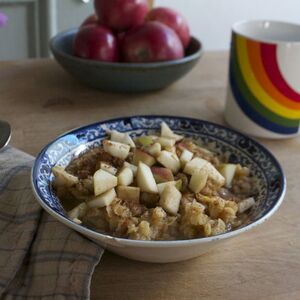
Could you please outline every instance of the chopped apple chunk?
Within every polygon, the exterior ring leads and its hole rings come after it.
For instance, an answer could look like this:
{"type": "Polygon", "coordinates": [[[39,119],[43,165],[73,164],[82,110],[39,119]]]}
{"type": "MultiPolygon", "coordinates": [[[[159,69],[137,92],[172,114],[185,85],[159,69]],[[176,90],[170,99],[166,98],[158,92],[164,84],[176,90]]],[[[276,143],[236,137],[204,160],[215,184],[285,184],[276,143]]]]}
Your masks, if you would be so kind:
{"type": "Polygon", "coordinates": [[[146,147],[145,146],[145,151],[149,153],[151,155],[155,157],[156,157],[160,154],[161,150],[161,144],[157,143],[154,143],[153,145],[146,147]]]}
{"type": "Polygon", "coordinates": [[[161,194],[162,194],[162,193],[167,186],[173,186],[175,187],[180,191],[182,187],[182,180],[179,180],[175,181],[171,181],[158,184],[157,183],[158,193],[161,194]]]}
{"type": "Polygon", "coordinates": [[[134,178],[132,170],[128,167],[124,167],[126,168],[122,169],[118,176],[118,185],[128,186],[129,185],[132,183],[134,178]]]}
{"type": "Polygon", "coordinates": [[[158,137],[152,136],[142,136],[137,138],[137,142],[144,147],[149,146],[155,143],[155,142],[157,138],[158,137]]]}
{"type": "Polygon", "coordinates": [[[205,186],[207,182],[208,176],[208,172],[206,168],[201,168],[203,169],[197,169],[194,171],[189,184],[189,188],[195,193],[199,193],[205,186]]]}
{"type": "Polygon", "coordinates": [[[224,164],[220,166],[219,171],[220,172],[223,177],[224,175],[225,181],[225,186],[228,188],[230,188],[232,184],[233,178],[234,178],[237,166],[236,164],[224,164]]]}
{"type": "Polygon", "coordinates": [[[135,147],[135,143],[134,142],[128,133],[122,133],[115,130],[112,130],[110,133],[111,137],[111,141],[120,142],[118,143],[126,144],[133,148],[135,147]]]}
{"type": "Polygon", "coordinates": [[[117,192],[118,198],[127,200],[135,202],[139,202],[140,196],[140,188],[136,187],[126,186],[118,186],[117,188],[117,192]]]}
{"type": "Polygon", "coordinates": [[[104,140],[103,143],[103,147],[104,151],[115,157],[122,159],[126,159],[128,155],[130,150],[130,146],[128,145],[117,142],[110,141],[106,140],[104,140]]]}
{"type": "Polygon", "coordinates": [[[177,189],[175,186],[169,185],[163,190],[163,191],[160,197],[159,205],[168,213],[172,215],[176,215],[178,212],[182,195],[177,189]]]}
{"type": "Polygon", "coordinates": [[[204,167],[205,168],[206,168],[208,173],[208,177],[218,184],[219,186],[223,186],[225,183],[225,179],[219,172],[212,164],[208,162],[204,167]]]}
{"type": "Polygon", "coordinates": [[[187,175],[192,175],[193,173],[196,169],[200,169],[209,162],[201,158],[197,157],[196,157],[191,160],[192,161],[187,162],[184,168],[184,173],[189,174],[187,175]]]}
{"type": "Polygon", "coordinates": [[[132,171],[134,176],[136,176],[137,172],[137,166],[136,166],[125,161],[123,166],[126,167],[130,168],[132,171]]]}
{"type": "Polygon", "coordinates": [[[83,216],[84,216],[87,210],[87,206],[86,203],[81,203],[70,211],[68,213],[69,218],[73,220],[75,219],[79,219],[83,216]]]}
{"type": "Polygon", "coordinates": [[[57,185],[64,185],[68,187],[70,187],[76,185],[79,181],[79,179],[75,176],[66,172],[64,168],[60,166],[54,166],[52,169],[52,171],[55,177],[55,181],[57,185]]]}
{"type": "Polygon", "coordinates": [[[94,185],[94,192],[95,196],[97,196],[117,186],[118,181],[117,177],[105,171],[100,169],[101,170],[96,171],[93,177],[94,185]]]}
{"type": "Polygon", "coordinates": [[[133,161],[134,165],[138,165],[140,161],[147,165],[151,167],[152,166],[156,163],[156,159],[152,156],[146,152],[140,149],[135,149],[133,155],[133,161]]]}
{"type": "Polygon", "coordinates": [[[101,162],[100,165],[100,169],[101,169],[113,175],[117,175],[116,174],[118,170],[114,167],[111,165],[104,162],[101,162]]]}
{"type": "Polygon", "coordinates": [[[245,212],[253,206],[255,205],[255,199],[252,197],[245,199],[238,203],[238,211],[239,213],[243,213],[245,212]]]}
{"type": "Polygon", "coordinates": [[[193,153],[190,151],[186,149],[184,149],[181,154],[180,159],[181,164],[183,168],[189,161],[191,161],[193,157],[193,153]]]}
{"type": "Polygon", "coordinates": [[[157,158],[158,162],[162,164],[164,167],[168,168],[175,174],[179,171],[180,167],[180,163],[179,159],[175,153],[173,153],[163,150],[157,158]]]}
{"type": "Polygon", "coordinates": [[[162,122],[161,125],[161,136],[163,137],[172,138],[170,139],[175,139],[175,141],[179,141],[183,139],[184,137],[185,136],[178,135],[174,133],[168,125],[164,122],[162,122]]]}
{"type": "Polygon", "coordinates": [[[173,147],[175,145],[176,141],[175,139],[168,138],[164,137],[160,137],[157,139],[157,143],[158,143],[164,148],[169,147],[173,147]]]}
{"type": "Polygon", "coordinates": [[[142,192],[157,193],[158,193],[158,191],[156,183],[150,167],[142,162],[139,162],[137,174],[137,183],[140,188],[142,192]]]}
{"type": "Polygon", "coordinates": [[[110,205],[116,197],[117,196],[114,188],[110,190],[109,190],[102,194],[98,196],[92,200],[87,203],[88,207],[93,208],[101,208],[110,205]]]}
{"type": "Polygon", "coordinates": [[[156,183],[161,183],[170,181],[174,181],[174,177],[172,172],[170,169],[166,168],[156,167],[152,167],[151,170],[155,179],[156,183]]]}

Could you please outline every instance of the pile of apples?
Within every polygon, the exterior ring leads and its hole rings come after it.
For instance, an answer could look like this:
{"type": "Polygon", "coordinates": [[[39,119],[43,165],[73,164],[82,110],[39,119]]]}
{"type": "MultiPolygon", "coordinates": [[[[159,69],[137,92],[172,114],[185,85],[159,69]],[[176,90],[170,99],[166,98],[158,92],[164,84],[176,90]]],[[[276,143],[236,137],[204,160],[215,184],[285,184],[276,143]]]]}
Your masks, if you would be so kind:
{"type": "Polygon", "coordinates": [[[73,51],[74,55],[82,58],[107,62],[121,62],[138,63],[166,61],[175,60],[184,57],[185,51],[189,44],[191,39],[189,26],[185,17],[180,13],[170,8],[161,7],[153,8],[153,0],[94,0],[95,13],[87,18],[82,24],[75,38],[73,46],[73,51]]]}

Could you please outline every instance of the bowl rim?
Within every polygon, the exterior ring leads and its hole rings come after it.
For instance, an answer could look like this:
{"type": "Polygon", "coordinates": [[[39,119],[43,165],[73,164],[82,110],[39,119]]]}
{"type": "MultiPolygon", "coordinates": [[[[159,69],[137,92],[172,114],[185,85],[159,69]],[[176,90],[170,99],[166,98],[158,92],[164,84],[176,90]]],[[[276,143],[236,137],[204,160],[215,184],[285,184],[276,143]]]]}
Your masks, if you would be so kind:
{"type": "Polygon", "coordinates": [[[49,44],[51,52],[55,55],[57,54],[71,61],[88,65],[95,67],[108,67],[119,68],[140,69],[149,68],[153,69],[158,68],[174,66],[182,64],[199,59],[203,54],[204,51],[202,43],[200,40],[193,36],[191,36],[191,40],[195,41],[199,45],[199,49],[194,53],[179,59],[168,61],[157,62],[143,63],[137,63],[115,62],[105,62],[94,60],[84,59],[76,56],[70,55],[70,54],[60,50],[55,47],[55,42],[67,34],[73,34],[77,32],[80,28],[73,28],[61,32],[51,38],[49,44]]]}
{"type": "Polygon", "coordinates": [[[109,243],[112,242],[120,246],[129,246],[153,248],[160,247],[166,248],[176,246],[188,246],[222,240],[236,236],[253,228],[269,219],[279,208],[285,196],[287,187],[285,174],[280,164],[273,154],[263,145],[252,138],[234,129],[212,122],[195,118],[181,116],[167,115],[132,115],[122,117],[106,119],[101,121],[86,124],[72,129],[61,134],[47,144],[40,152],[37,156],[31,171],[31,184],[34,195],[39,204],[51,215],[69,227],[95,240],[105,240],[109,243]],[[59,139],[64,136],[78,130],[83,130],[86,128],[104,124],[108,122],[116,122],[129,118],[147,118],[151,119],[156,118],[164,118],[193,121],[199,122],[215,126],[238,135],[249,140],[268,154],[276,166],[279,171],[282,184],[278,198],[274,206],[264,215],[260,219],[241,228],[218,235],[214,236],[183,240],[167,240],[157,241],[153,240],[149,241],[137,240],[115,237],[105,234],[96,231],[75,223],[66,217],[59,214],[46,204],[38,193],[38,189],[36,185],[35,174],[37,170],[38,163],[41,159],[49,147],[59,139]]]}

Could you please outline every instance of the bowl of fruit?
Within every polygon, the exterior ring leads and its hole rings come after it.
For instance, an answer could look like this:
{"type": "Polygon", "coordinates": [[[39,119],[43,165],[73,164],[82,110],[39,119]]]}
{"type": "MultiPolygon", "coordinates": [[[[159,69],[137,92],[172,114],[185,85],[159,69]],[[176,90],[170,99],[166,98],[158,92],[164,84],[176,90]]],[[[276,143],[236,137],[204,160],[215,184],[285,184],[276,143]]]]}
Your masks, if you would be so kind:
{"type": "Polygon", "coordinates": [[[86,19],[79,28],[68,30],[57,35],[50,42],[51,51],[59,64],[74,77],[83,83],[91,87],[106,91],[121,92],[144,92],[162,89],[168,86],[184,76],[195,66],[202,54],[202,46],[200,41],[190,35],[189,25],[185,17],[180,13],[170,8],[162,7],[152,8],[152,1],[148,0],[139,1],[135,0],[94,0],[95,13],[86,19]]]}

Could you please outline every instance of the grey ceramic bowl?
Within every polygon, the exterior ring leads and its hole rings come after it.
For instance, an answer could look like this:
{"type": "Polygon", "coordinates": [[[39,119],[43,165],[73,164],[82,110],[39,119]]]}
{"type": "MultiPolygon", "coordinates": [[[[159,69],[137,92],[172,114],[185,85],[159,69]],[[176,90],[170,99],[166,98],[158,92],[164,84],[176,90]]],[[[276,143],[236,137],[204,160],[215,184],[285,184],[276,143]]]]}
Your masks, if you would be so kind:
{"type": "Polygon", "coordinates": [[[72,46],[74,37],[79,29],[72,29],[61,33],[54,37],[50,42],[50,48],[55,58],[64,69],[80,81],[91,87],[106,91],[121,92],[144,92],[156,90],[164,88],[181,78],[191,70],[195,66],[202,54],[202,45],[197,39],[193,37],[189,47],[184,58],[177,60],[165,62],[151,63],[109,63],[83,59],[76,57],[72,55],[72,46]]]}

